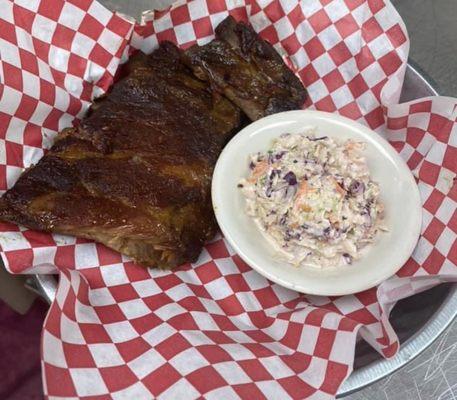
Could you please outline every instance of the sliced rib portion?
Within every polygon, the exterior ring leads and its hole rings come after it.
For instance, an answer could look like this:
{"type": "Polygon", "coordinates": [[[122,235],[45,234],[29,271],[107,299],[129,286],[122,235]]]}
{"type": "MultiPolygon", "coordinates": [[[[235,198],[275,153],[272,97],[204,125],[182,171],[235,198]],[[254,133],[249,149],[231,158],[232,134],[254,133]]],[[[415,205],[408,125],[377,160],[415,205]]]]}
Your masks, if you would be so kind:
{"type": "Polygon", "coordinates": [[[165,42],[149,56],[138,54],[121,70],[122,79],[116,83],[109,94],[95,103],[86,117],[77,128],[69,128],[60,133],[53,147],[36,165],[25,172],[13,187],[0,198],[0,219],[24,225],[30,228],[92,239],[131,257],[140,264],[151,267],[172,268],[182,263],[196,260],[205,241],[214,235],[216,228],[210,197],[211,177],[214,165],[225,143],[240,128],[242,114],[238,106],[253,120],[265,115],[302,106],[306,92],[298,79],[287,67],[271,45],[259,38],[253,29],[228,17],[216,28],[216,39],[203,47],[193,47],[185,53],[172,44],[165,42]]]}
{"type": "Polygon", "coordinates": [[[16,183],[0,200],[0,218],[35,229],[93,239],[132,258],[143,266],[170,268],[197,258],[205,241],[214,235],[216,228],[210,200],[210,184],[213,167],[222,147],[240,125],[240,111],[224,97],[212,92],[207,83],[195,78],[191,71],[181,62],[182,52],[170,43],[164,43],[151,55],[138,54],[128,63],[123,72],[125,77],[115,84],[110,94],[95,103],[90,112],[78,128],[67,129],[60,133],[53,147],[36,165],[25,172],[16,183]]]}
{"type": "Polygon", "coordinates": [[[285,64],[280,56],[269,43],[258,36],[252,27],[241,22],[238,23],[230,16],[219,24],[216,30],[216,39],[203,46],[193,46],[184,53],[184,60],[193,70],[200,79],[210,82],[213,88],[219,91],[241,108],[248,117],[252,120],[277,112],[301,108],[306,98],[306,91],[300,81],[285,64]]]}

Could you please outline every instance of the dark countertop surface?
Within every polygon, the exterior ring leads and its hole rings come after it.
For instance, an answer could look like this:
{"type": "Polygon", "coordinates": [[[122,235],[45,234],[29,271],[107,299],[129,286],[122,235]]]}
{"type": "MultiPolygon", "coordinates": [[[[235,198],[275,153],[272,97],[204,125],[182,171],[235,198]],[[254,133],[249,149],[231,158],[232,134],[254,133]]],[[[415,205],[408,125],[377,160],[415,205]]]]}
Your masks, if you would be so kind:
{"type": "Polygon", "coordinates": [[[457,0],[394,0],[393,2],[406,24],[411,41],[410,56],[437,84],[441,95],[457,97],[457,0]]]}

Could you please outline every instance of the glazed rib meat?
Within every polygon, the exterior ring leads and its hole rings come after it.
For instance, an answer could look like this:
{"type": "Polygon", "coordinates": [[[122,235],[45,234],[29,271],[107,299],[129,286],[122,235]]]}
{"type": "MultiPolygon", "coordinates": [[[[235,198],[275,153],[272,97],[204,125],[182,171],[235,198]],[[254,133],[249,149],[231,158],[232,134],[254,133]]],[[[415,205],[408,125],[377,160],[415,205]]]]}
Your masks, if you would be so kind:
{"type": "Polygon", "coordinates": [[[192,68],[196,76],[203,80],[209,81],[214,89],[221,92],[235,104],[240,107],[251,120],[255,120],[261,117],[278,112],[301,108],[306,98],[306,91],[297,76],[286,66],[281,57],[269,43],[258,36],[251,26],[235,20],[229,16],[217,26],[214,40],[203,46],[194,45],[184,53],[184,62],[192,68]]]}
{"type": "Polygon", "coordinates": [[[121,72],[122,78],[114,86],[109,94],[96,102],[78,127],[66,129],[59,134],[53,146],[37,164],[24,172],[14,186],[0,198],[0,219],[34,229],[92,239],[129,256],[138,263],[150,267],[170,268],[196,260],[204,243],[215,234],[216,226],[210,196],[212,171],[220,152],[227,141],[241,127],[242,111],[253,120],[270,113],[301,107],[306,93],[300,82],[268,43],[260,39],[251,28],[228,17],[216,30],[216,40],[202,47],[193,47],[185,53],[172,44],[164,41],[149,57],[141,53],[133,57],[121,72]]]}
{"type": "Polygon", "coordinates": [[[0,219],[21,224],[33,229],[72,235],[95,240],[130,257],[143,266],[170,268],[197,258],[205,241],[215,234],[216,226],[210,200],[210,184],[213,167],[223,146],[240,125],[240,112],[233,104],[220,95],[212,93],[207,83],[195,78],[190,70],[181,63],[181,51],[170,43],[164,43],[151,55],[138,54],[127,64],[126,77],[115,84],[110,94],[97,102],[79,127],[67,129],[59,134],[53,147],[36,165],[25,172],[16,183],[0,200],[0,219]]]}

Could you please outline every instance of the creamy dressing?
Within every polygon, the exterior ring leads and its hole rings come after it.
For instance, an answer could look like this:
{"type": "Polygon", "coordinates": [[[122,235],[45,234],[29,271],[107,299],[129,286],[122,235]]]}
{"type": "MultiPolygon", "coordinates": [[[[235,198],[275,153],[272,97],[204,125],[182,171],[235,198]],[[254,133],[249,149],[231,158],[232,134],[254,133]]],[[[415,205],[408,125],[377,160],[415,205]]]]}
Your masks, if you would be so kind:
{"type": "Polygon", "coordinates": [[[283,134],[273,142],[271,149],[266,154],[258,153],[251,156],[249,163],[251,172],[249,177],[240,181],[239,186],[246,199],[246,212],[252,217],[274,247],[296,266],[304,264],[319,267],[327,267],[349,264],[360,257],[361,250],[368,244],[372,243],[381,226],[383,207],[379,200],[380,190],[378,184],[371,180],[367,164],[362,152],[365,144],[351,140],[341,141],[324,136],[317,138],[313,129],[301,134],[283,134]]]}

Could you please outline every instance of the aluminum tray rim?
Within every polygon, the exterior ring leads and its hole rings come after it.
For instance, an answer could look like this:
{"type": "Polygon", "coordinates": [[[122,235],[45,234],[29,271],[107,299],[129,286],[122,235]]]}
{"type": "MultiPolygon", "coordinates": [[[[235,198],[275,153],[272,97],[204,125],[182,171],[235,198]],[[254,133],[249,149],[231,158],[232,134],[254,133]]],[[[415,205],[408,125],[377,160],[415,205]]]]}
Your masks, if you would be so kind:
{"type": "Polygon", "coordinates": [[[457,316],[457,285],[453,285],[446,299],[435,313],[433,318],[428,321],[428,323],[402,344],[398,353],[392,359],[382,359],[353,371],[339,389],[336,397],[341,398],[358,391],[388,376],[404,366],[418,356],[430,346],[448,327],[457,316]]]}

